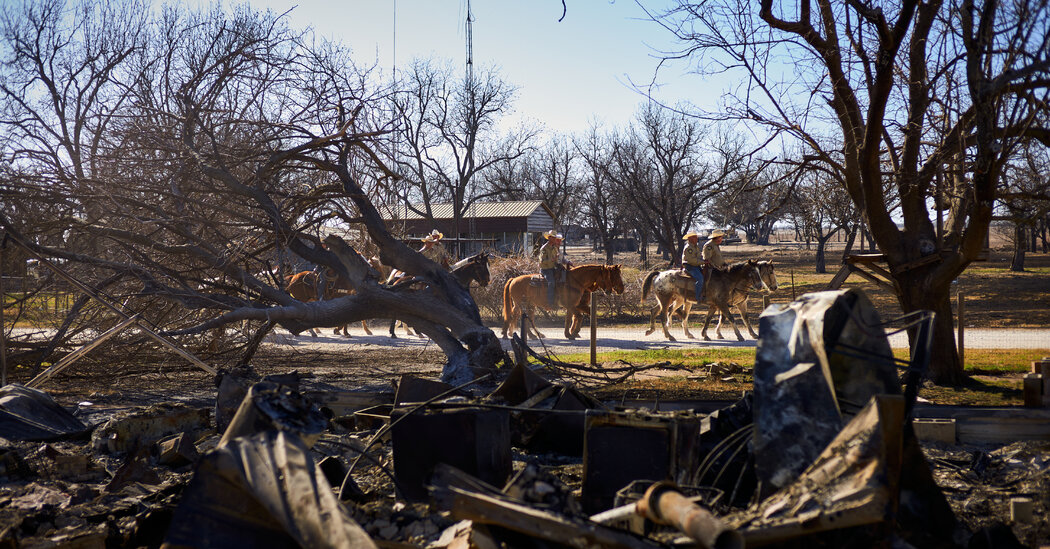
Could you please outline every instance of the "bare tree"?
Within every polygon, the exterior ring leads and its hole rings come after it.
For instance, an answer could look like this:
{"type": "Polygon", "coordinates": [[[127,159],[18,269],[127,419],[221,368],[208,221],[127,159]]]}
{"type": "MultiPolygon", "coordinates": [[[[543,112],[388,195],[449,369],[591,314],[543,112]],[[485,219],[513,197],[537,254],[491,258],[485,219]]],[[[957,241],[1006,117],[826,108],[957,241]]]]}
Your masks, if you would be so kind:
{"type": "Polygon", "coordinates": [[[648,104],[639,113],[636,122],[614,143],[608,175],[615,184],[615,189],[628,203],[634,216],[656,240],[666,257],[677,256],[683,244],[681,236],[701,218],[701,210],[707,201],[725,190],[744,166],[745,159],[736,142],[723,135],[708,136],[698,120],[648,104]],[[700,153],[705,145],[715,150],[716,158],[706,157],[700,153]]]}
{"type": "Polygon", "coordinates": [[[1033,1],[975,3],[971,1],[836,2],[807,0],[782,6],[772,1],[721,0],[699,3],[680,1],[671,10],[655,17],[682,40],[686,49],[678,54],[696,59],[701,74],[740,74],[739,84],[725,95],[726,110],[716,116],[746,120],[768,135],[801,143],[810,151],[804,161],[822,166],[838,180],[856,205],[895,277],[900,305],[905,312],[924,309],[936,312],[931,378],[937,383],[958,384],[964,376],[954,341],[949,292],[951,283],[982,250],[1000,184],[1002,167],[1023,139],[1050,140],[1046,123],[1050,36],[1050,5],[1033,1]],[[927,199],[935,195],[935,176],[946,165],[959,168],[944,189],[950,207],[944,232],[939,239],[927,199]],[[900,207],[894,210],[889,197],[899,195],[900,207]]]}
{"type": "Polygon", "coordinates": [[[811,239],[816,242],[815,265],[815,273],[826,273],[826,251],[828,242],[840,231],[848,231],[856,218],[856,211],[843,188],[834,181],[819,172],[802,173],[801,181],[794,188],[789,208],[789,216],[795,220],[796,229],[802,233],[808,245],[811,239]]]}
{"type": "Polygon", "coordinates": [[[482,190],[481,175],[494,166],[516,158],[529,150],[536,131],[529,128],[522,128],[500,136],[497,126],[498,119],[510,111],[517,89],[504,81],[494,69],[477,72],[472,80],[456,77],[450,64],[438,65],[434,61],[415,60],[396,85],[403,90],[392,99],[398,122],[394,138],[396,170],[404,179],[400,200],[411,210],[427,219],[433,219],[432,203],[449,202],[453,207],[453,229],[457,238],[465,227],[463,220],[472,203],[494,196],[482,190]]]}
{"type": "Polygon", "coordinates": [[[784,205],[791,193],[790,173],[781,167],[773,166],[756,173],[748,171],[740,175],[741,182],[735,194],[721,197],[711,205],[707,217],[717,226],[742,228],[749,242],[761,245],[767,245],[775,224],[785,216],[784,205]]]}
{"type": "Polygon", "coordinates": [[[387,90],[371,83],[369,69],[354,66],[344,48],[315,40],[289,28],[284,19],[246,7],[227,12],[218,7],[200,13],[174,8],[121,25],[104,14],[152,14],[131,4],[77,5],[81,20],[67,18],[57,3],[6,11],[1,35],[5,54],[15,51],[14,62],[4,65],[1,131],[12,169],[35,187],[0,212],[0,226],[38,253],[81,267],[81,277],[95,286],[118,275],[123,283],[109,291],[175,336],[191,336],[238,321],[255,322],[254,343],[276,323],[295,333],[316,326],[335,326],[380,315],[405,320],[432,338],[448,357],[443,378],[458,381],[472,376],[469,366],[490,366],[505,356],[495,335],[483,326],[470,294],[439,266],[397,241],[385,228],[362,183],[392,176],[373,143],[385,132],[387,90]],[[339,236],[318,237],[319,229],[340,207],[376,245],[383,261],[427,281],[428,291],[401,290],[382,286],[361,256],[339,236]],[[286,293],[276,264],[292,257],[332,268],[354,286],[356,294],[322,302],[300,303],[286,293]],[[56,74],[47,59],[102,59],[89,53],[100,43],[88,31],[122,35],[109,41],[116,54],[108,62],[56,74]],[[25,213],[52,208],[49,224],[29,223],[25,213]],[[85,104],[81,94],[95,102],[90,109],[74,110],[62,107],[85,104]],[[46,82],[44,100],[36,88],[46,82]],[[92,87],[81,83],[91,75],[92,87]]]}
{"type": "Polygon", "coordinates": [[[544,144],[528,150],[519,156],[505,159],[491,166],[484,178],[483,194],[502,200],[541,200],[550,207],[558,223],[562,225],[578,221],[581,198],[581,187],[577,152],[563,136],[555,136],[544,144]]]}
{"type": "Polygon", "coordinates": [[[1012,226],[1011,240],[1013,245],[1013,250],[1010,271],[1024,272],[1025,252],[1029,249],[1034,250],[1036,243],[1036,233],[1039,222],[1045,219],[1050,211],[1050,156],[1047,148],[1035,143],[1027,143],[1023,148],[1023,154],[1005,168],[1003,178],[1005,184],[1000,196],[1001,204],[1005,215],[999,217],[1009,221],[1012,226]]]}
{"type": "Polygon", "coordinates": [[[609,175],[612,147],[612,137],[603,134],[599,126],[594,123],[583,136],[574,139],[574,145],[585,165],[582,176],[583,186],[581,193],[584,199],[583,213],[586,227],[592,230],[605,250],[607,263],[613,263],[615,251],[613,241],[623,223],[625,203],[614,191],[614,183],[609,175]]]}

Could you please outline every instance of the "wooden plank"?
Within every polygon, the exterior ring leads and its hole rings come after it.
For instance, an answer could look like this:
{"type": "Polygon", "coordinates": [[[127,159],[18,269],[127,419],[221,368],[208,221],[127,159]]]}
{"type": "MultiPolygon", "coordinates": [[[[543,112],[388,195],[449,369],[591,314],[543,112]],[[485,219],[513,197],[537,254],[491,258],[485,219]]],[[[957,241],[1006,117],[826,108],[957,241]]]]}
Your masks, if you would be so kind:
{"type": "Polygon", "coordinates": [[[882,277],[888,281],[894,281],[892,273],[886,269],[874,263],[869,263],[864,266],[874,273],[882,277]]]}
{"type": "Polygon", "coordinates": [[[456,487],[449,487],[452,497],[452,516],[458,519],[473,521],[477,523],[498,525],[511,530],[542,539],[553,541],[573,547],[587,548],[596,546],[608,548],[637,549],[649,549],[660,547],[656,543],[629,533],[587,521],[575,520],[528,506],[480,494],[468,492],[456,487]]]}
{"type": "Polygon", "coordinates": [[[44,382],[74,363],[96,347],[119,333],[138,320],[139,315],[137,315],[127,318],[110,329],[94,340],[68,354],[60,360],[25,384],[26,387],[35,388],[44,382]]]}
{"type": "Polygon", "coordinates": [[[891,284],[867,272],[860,268],[855,268],[854,273],[874,283],[880,287],[892,293],[896,294],[896,288],[891,284]]]}
{"type": "Polygon", "coordinates": [[[1003,444],[1023,440],[1050,440],[1050,426],[1045,419],[1029,418],[969,418],[961,422],[957,420],[957,433],[960,444],[1003,444]]]}
{"type": "Polygon", "coordinates": [[[872,253],[870,254],[853,254],[847,257],[847,262],[851,264],[865,264],[885,261],[885,255],[881,253],[872,253]]]}
{"type": "Polygon", "coordinates": [[[834,290],[839,289],[852,272],[853,268],[849,263],[845,263],[836,274],[826,287],[825,290],[834,290]]]}
{"type": "Polygon", "coordinates": [[[954,418],[956,422],[958,440],[960,444],[1004,444],[1020,440],[1050,440],[1050,409],[1045,408],[1005,407],[930,406],[916,406],[915,417],[929,417],[954,418]]]}
{"type": "Polygon", "coordinates": [[[933,263],[938,262],[942,260],[941,256],[937,254],[931,254],[909,262],[899,265],[895,268],[893,268],[893,273],[898,274],[911,270],[933,263]]]}

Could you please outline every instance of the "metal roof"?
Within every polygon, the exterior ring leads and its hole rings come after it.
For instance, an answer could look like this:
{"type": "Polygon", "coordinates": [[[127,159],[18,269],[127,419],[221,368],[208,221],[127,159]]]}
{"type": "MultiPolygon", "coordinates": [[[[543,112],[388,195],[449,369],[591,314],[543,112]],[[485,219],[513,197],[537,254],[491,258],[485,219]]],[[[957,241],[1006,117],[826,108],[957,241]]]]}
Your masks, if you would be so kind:
{"type": "MultiPolygon", "coordinates": [[[[553,214],[543,201],[527,201],[479,202],[472,205],[464,212],[464,217],[485,218],[511,218],[528,217],[540,209],[553,218],[553,214]]],[[[407,220],[424,219],[424,217],[410,210],[404,204],[393,206],[383,206],[378,209],[384,220],[396,219],[401,220],[407,220]]],[[[438,203],[430,205],[434,220],[453,219],[453,205],[449,203],[438,203]]],[[[420,203],[412,205],[420,210],[425,210],[420,203]]]]}

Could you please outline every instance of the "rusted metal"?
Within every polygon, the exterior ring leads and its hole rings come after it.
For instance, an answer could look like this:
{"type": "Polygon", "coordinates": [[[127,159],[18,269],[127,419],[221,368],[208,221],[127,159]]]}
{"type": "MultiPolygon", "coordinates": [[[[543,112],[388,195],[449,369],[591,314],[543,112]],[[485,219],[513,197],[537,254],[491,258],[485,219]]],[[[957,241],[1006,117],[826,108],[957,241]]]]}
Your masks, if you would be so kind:
{"type": "Polygon", "coordinates": [[[684,485],[688,482],[698,459],[700,416],[687,412],[668,413],[616,412],[589,410],[586,414],[584,445],[584,473],[581,502],[586,513],[595,513],[609,508],[613,505],[617,491],[634,480],[671,480],[684,485]]]}
{"type": "Polygon", "coordinates": [[[406,374],[399,379],[394,399],[395,405],[424,402],[439,395],[444,395],[455,388],[449,384],[434,380],[426,379],[406,374]]]}
{"type": "Polygon", "coordinates": [[[675,489],[674,485],[669,483],[656,483],[648,489],[645,495],[637,504],[639,514],[657,523],[673,526],[698,543],[702,549],[744,549],[744,537],[716,517],[708,510],[691,501],[675,489]]]}
{"type": "Polygon", "coordinates": [[[426,485],[437,464],[442,463],[455,467],[491,484],[502,485],[511,473],[511,453],[509,415],[508,411],[471,407],[453,409],[427,410],[412,414],[408,409],[396,408],[392,415],[392,442],[395,478],[405,498],[420,500],[427,498],[426,485]]]}

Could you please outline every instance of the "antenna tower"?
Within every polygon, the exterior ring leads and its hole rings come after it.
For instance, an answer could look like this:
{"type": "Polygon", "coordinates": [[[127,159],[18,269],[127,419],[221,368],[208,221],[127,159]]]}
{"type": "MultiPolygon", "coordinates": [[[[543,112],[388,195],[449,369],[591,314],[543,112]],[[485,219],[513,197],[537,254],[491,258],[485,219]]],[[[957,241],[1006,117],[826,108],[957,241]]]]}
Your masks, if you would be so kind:
{"type": "Polygon", "coordinates": [[[473,78],[473,56],[472,33],[472,24],[474,20],[471,8],[470,0],[467,0],[466,7],[466,19],[465,23],[466,45],[466,85],[468,90],[472,88],[473,78]]]}

